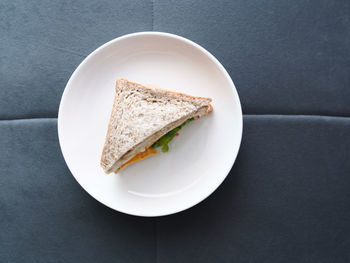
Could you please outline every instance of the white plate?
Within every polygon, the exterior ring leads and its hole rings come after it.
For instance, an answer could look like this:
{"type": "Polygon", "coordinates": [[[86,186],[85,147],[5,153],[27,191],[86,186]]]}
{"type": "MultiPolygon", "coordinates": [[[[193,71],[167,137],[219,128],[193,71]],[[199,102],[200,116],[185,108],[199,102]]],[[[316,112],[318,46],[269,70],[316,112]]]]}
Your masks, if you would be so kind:
{"type": "Polygon", "coordinates": [[[110,208],[129,214],[141,216],[158,216],[172,214],[189,208],[206,198],[222,183],[232,167],[240,146],[242,131],[242,114],[239,98],[232,80],[222,65],[208,51],[191,41],[175,35],[156,32],[143,32],[123,36],[106,43],[90,54],[78,67],[69,79],[61,100],[58,117],[58,135],[64,158],[70,170],[80,185],[93,197],[110,208]],[[176,137],[170,144],[169,153],[161,153],[129,166],[117,174],[105,175],[99,164],[115,92],[115,80],[121,77],[147,85],[151,85],[196,96],[212,97],[214,111],[210,115],[193,122],[180,132],[180,136],[176,137]]]}

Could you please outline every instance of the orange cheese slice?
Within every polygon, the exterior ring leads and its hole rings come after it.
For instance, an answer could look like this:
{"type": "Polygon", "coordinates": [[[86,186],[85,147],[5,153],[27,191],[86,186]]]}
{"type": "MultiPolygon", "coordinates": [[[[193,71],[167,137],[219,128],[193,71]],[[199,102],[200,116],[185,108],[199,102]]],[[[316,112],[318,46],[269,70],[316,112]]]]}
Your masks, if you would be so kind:
{"type": "Polygon", "coordinates": [[[137,154],[132,158],[128,161],[121,165],[121,169],[133,163],[137,162],[146,158],[153,155],[157,154],[157,151],[151,147],[142,152],[141,152],[137,154]]]}

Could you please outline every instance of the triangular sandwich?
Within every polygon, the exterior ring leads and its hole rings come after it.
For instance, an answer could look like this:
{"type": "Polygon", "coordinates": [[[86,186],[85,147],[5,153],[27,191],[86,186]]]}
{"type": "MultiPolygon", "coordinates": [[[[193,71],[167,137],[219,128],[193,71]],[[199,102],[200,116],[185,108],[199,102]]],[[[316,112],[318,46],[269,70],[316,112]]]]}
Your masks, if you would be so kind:
{"type": "Polygon", "coordinates": [[[112,111],[109,122],[106,139],[101,158],[101,165],[106,173],[117,172],[122,168],[132,163],[143,159],[158,152],[154,149],[160,146],[163,152],[168,151],[168,144],[174,137],[180,129],[192,120],[208,114],[212,111],[211,98],[196,97],[157,88],[148,87],[123,79],[118,79],[116,85],[116,92],[112,111]]]}

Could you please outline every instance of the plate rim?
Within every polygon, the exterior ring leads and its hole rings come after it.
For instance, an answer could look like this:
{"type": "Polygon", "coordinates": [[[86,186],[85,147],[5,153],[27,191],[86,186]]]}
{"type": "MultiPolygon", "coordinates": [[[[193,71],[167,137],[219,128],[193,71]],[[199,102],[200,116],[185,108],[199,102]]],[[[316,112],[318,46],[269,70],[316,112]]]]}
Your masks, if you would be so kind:
{"type": "Polygon", "coordinates": [[[206,199],[218,189],[219,187],[225,180],[229,174],[237,158],[241,146],[243,130],[243,117],[241,104],[237,89],[231,77],[223,66],[216,57],[203,47],[193,41],[181,36],[174,34],[165,32],[153,31],[141,31],[143,32],[138,32],[126,34],[113,39],[103,44],[86,56],[73,72],[68,81],[63,91],[59,106],[57,121],[57,129],[60,148],[66,164],[70,172],[79,185],[95,200],[115,211],[130,215],[144,217],[160,217],[175,214],[186,210],[200,203],[206,199]],[[225,172],[226,175],[213,187],[209,190],[195,202],[177,209],[172,210],[172,212],[166,212],[162,211],[159,213],[135,213],[133,209],[127,211],[127,209],[117,209],[108,204],[107,204],[91,193],[80,183],[77,177],[73,173],[65,153],[61,141],[62,135],[62,124],[60,124],[62,119],[62,111],[67,95],[67,90],[68,90],[80,69],[97,53],[108,46],[128,38],[140,37],[138,36],[158,36],[170,38],[183,42],[197,49],[211,60],[230,83],[234,97],[235,97],[237,105],[239,121],[239,134],[238,132],[239,139],[237,147],[231,157],[230,163],[231,164],[225,172]]]}

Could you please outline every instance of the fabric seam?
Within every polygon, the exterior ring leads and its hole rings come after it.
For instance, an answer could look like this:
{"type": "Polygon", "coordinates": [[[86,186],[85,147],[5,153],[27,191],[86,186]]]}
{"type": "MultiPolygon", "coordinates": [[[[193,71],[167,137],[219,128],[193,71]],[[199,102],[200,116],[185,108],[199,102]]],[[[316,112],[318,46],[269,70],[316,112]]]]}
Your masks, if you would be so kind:
{"type": "Polygon", "coordinates": [[[151,11],[151,15],[152,21],[151,19],[152,32],[154,29],[154,0],[151,0],[151,7],[152,7],[151,11]]]}
{"type": "MultiPolygon", "coordinates": [[[[243,114],[243,117],[255,116],[256,117],[262,117],[266,116],[267,117],[292,117],[320,117],[339,118],[350,118],[350,116],[332,115],[326,115],[308,114],[243,114]]],[[[34,117],[22,118],[18,117],[20,118],[4,119],[0,119],[0,121],[14,121],[37,120],[44,119],[42,120],[49,119],[57,119],[57,117],[34,117]]]]}

